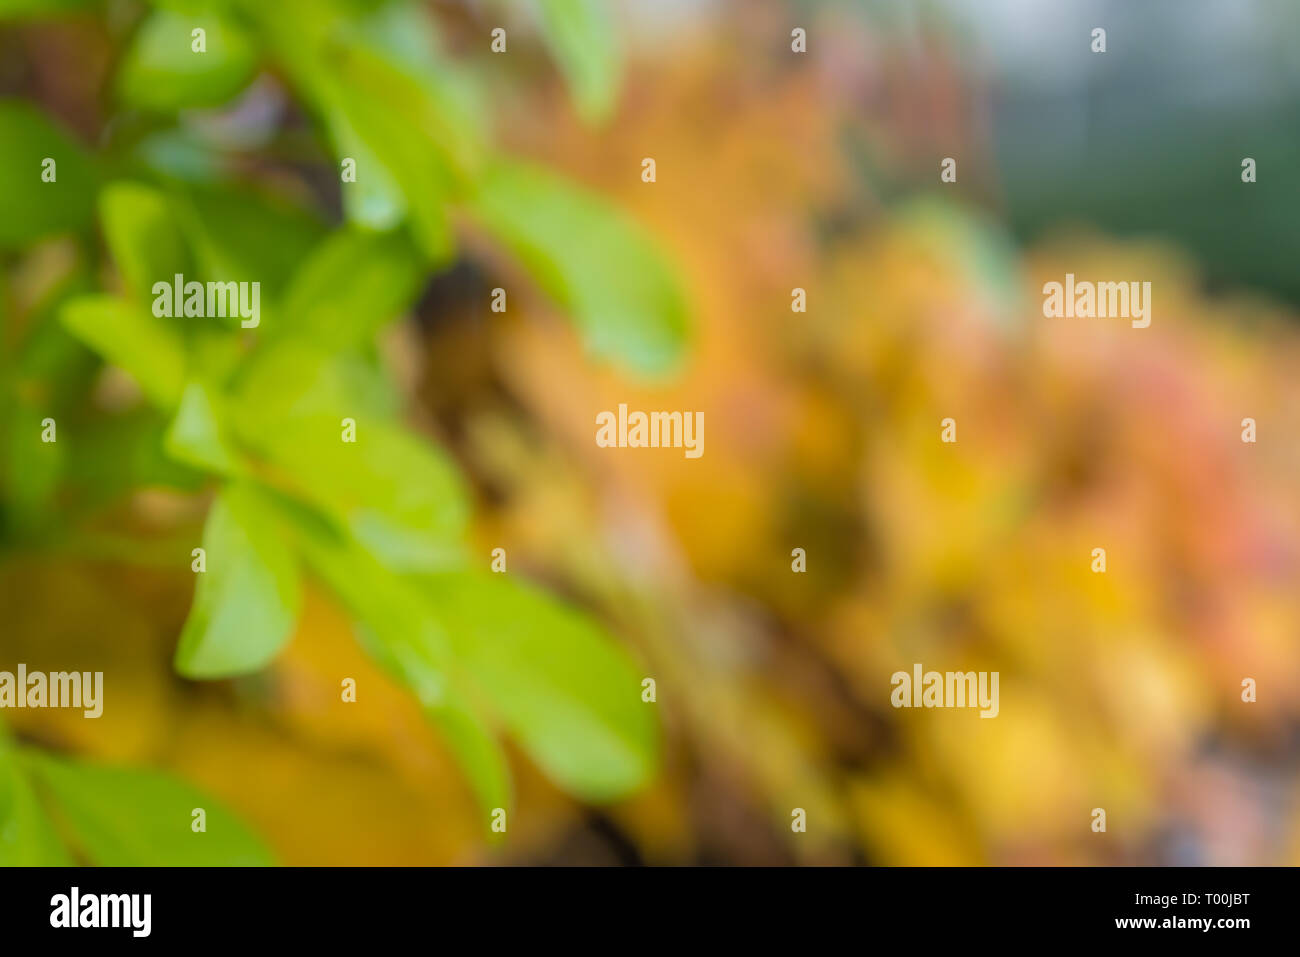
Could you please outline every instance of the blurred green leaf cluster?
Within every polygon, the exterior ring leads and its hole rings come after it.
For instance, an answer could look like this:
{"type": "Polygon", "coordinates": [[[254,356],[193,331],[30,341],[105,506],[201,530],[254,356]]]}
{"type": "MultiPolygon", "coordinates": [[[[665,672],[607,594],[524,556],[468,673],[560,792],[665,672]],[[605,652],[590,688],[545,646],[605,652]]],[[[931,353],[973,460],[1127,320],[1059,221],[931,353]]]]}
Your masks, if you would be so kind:
{"type": "MultiPolygon", "coordinates": [[[[672,368],[687,335],[685,299],[671,267],[638,227],[604,201],[551,172],[506,156],[491,145],[486,99],[471,69],[447,56],[424,6],[404,0],[157,0],[126,35],[109,92],[121,125],[108,148],[92,154],[27,102],[0,100],[0,255],[5,263],[6,347],[0,373],[2,547],[13,552],[70,532],[80,515],[67,501],[93,506],[145,485],[215,493],[201,543],[207,558],[176,653],[176,669],[192,679],[224,678],[262,669],[295,631],[305,573],[325,583],[353,616],[366,648],[414,692],[452,746],[485,808],[509,804],[509,776],[497,735],[508,732],[557,784],[584,800],[616,799],[646,782],[656,761],[656,733],[631,662],[594,622],[517,580],[476,570],[463,542],[472,503],[456,467],[437,446],[402,424],[400,398],[377,359],[376,333],[413,306],[430,277],[452,260],[460,221],[501,245],[572,318],[593,353],[648,373],[672,368]],[[343,222],[249,170],[280,158],[269,138],[207,135],[263,83],[282,84],[312,126],[308,162],[335,170],[343,222]],[[151,309],[152,287],[177,275],[201,282],[260,282],[261,323],[247,331],[234,319],[159,318],[151,309]],[[90,413],[98,358],[123,370],[137,385],[148,407],[90,413]],[[60,259],[50,238],[69,236],[77,254],[60,259]],[[57,443],[39,441],[47,416],[60,424],[57,443]],[[40,179],[45,158],[58,162],[54,182],[40,179]]],[[[33,778],[56,796],[92,860],[127,862],[150,855],[110,828],[117,791],[164,797],[172,784],[138,772],[85,770],[33,753],[0,768],[12,780],[0,809],[1,846],[18,861],[59,858],[31,814],[33,778]]],[[[537,20],[586,119],[604,117],[617,99],[618,62],[609,15],[601,3],[541,0],[537,20]]],[[[44,16],[97,4],[0,0],[0,16],[44,16]]]]}

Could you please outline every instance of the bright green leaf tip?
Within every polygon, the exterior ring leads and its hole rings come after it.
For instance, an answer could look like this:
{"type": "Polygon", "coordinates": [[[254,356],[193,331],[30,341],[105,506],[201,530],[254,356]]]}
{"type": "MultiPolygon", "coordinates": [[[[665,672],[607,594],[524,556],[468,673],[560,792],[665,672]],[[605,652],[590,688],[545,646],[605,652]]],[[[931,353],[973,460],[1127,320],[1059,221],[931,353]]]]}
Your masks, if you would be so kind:
{"type": "Polygon", "coordinates": [[[205,571],[196,573],[198,579],[193,604],[181,635],[175,658],[176,669],[185,676],[206,679],[228,677],[260,670],[274,658],[292,634],[301,602],[298,568],[294,556],[280,534],[275,514],[254,485],[234,482],[224,488],[212,506],[204,531],[205,571]]]}

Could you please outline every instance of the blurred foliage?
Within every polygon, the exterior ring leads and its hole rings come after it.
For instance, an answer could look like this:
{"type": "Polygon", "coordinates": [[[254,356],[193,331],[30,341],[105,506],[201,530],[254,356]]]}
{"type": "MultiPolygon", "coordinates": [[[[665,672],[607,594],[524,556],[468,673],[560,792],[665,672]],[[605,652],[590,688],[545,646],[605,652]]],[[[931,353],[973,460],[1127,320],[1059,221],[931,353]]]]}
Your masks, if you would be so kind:
{"type": "MultiPolygon", "coordinates": [[[[1069,229],[1017,248],[1015,196],[1001,207],[985,99],[936,3],[609,5],[653,10],[631,29],[627,90],[586,100],[576,86],[609,64],[554,66],[534,45],[606,30],[598,21],[556,33],[535,5],[438,3],[438,29],[407,30],[393,8],[350,3],[345,37],[290,4],[220,8],[252,41],[262,67],[227,110],[119,110],[107,132],[79,92],[41,87],[93,151],[90,196],[38,242],[15,245],[5,260],[7,422],[5,548],[0,594],[14,660],[112,668],[105,716],[11,712],[17,739],[46,749],[3,762],[28,858],[87,848],[38,765],[51,749],[164,768],[229,802],[286,862],[1019,863],[1292,863],[1300,859],[1299,471],[1288,431],[1300,408],[1295,312],[1249,292],[1209,294],[1184,248],[1069,229]],[[262,325],[250,334],[187,322],[154,329],[143,282],[157,268],[231,279],[265,276],[262,325]],[[1152,328],[1042,320],[1038,291],[1065,273],[1149,278],[1157,291],[1152,328]],[[913,664],[1001,672],[1001,713],[894,711],[888,676],[913,664]],[[593,415],[618,405],[704,412],[704,457],[596,448],[593,415]],[[202,524],[211,549],[241,553],[236,576],[214,571],[194,599],[185,566],[202,524]],[[633,673],[656,677],[663,753],[630,707],[633,673]],[[486,853],[482,804],[513,789],[509,839],[486,853]],[[221,613],[227,588],[259,594],[259,629],[240,629],[221,613]],[[684,288],[699,328],[672,381],[635,374],[666,369],[685,335],[684,288]],[[511,27],[508,72],[485,49],[498,16],[511,27]],[[815,57],[786,54],[793,13],[806,20],[815,57]],[[385,171],[337,191],[338,157],[385,171]],[[356,417],[365,462],[337,441],[340,415],[356,417]],[[607,621],[644,663],[636,673],[591,619],[607,621]],[[937,185],[936,156],[961,156],[960,184],[937,185]],[[191,683],[167,668],[192,601],[178,662],[187,675],[239,677],[191,683]],[[60,443],[34,444],[43,415],[58,415],[60,443]],[[590,619],[518,580],[522,575],[590,610],[590,619]],[[510,287],[510,313],[489,316],[491,288],[510,287]],[[510,575],[488,575],[484,556],[507,548],[510,575]],[[358,679],[358,703],[338,704],[339,676],[358,679]],[[660,163],[653,189],[635,176],[645,154],[660,163]],[[955,446],[937,441],[945,416],[959,421],[955,446]],[[1244,416],[1258,419],[1260,442],[1239,441],[1244,416]],[[1090,550],[1108,549],[1108,574],[1090,572],[1090,550]],[[789,312],[793,286],[808,290],[808,313],[789,312]],[[1259,702],[1241,702],[1242,677],[1259,680],[1259,702]],[[1088,829],[1095,806],[1109,811],[1108,834],[1088,829]],[[789,831],[793,807],[808,811],[808,834],[789,831]],[[793,548],[807,550],[807,573],[791,572],[793,548]],[[680,279],[651,252],[671,248],[680,279]]],[[[67,40],[68,25],[23,35],[39,53],[110,50],[85,87],[109,89],[140,20],[67,40]]]]}
{"type": "MultiPolygon", "coordinates": [[[[483,360],[480,375],[510,397],[509,405],[481,397],[464,412],[465,453],[498,492],[486,534],[590,596],[646,649],[671,733],[663,779],[616,818],[643,860],[749,863],[1009,864],[1293,863],[1300,859],[1300,600],[1300,476],[1292,434],[1300,407],[1300,350],[1294,311],[1249,290],[1210,294],[1187,251],[1155,240],[1119,242],[1076,224],[1023,251],[987,188],[980,93],[940,19],[900,38],[843,3],[806,22],[817,57],[778,56],[794,6],[735,4],[645,71],[634,112],[597,133],[555,117],[526,143],[613,193],[677,250],[703,314],[697,351],[680,381],[647,387],[583,362],[580,342],[516,322],[483,360]],[[1041,285],[1066,273],[1151,279],[1156,313],[1151,328],[1042,319],[1041,285]],[[708,427],[705,456],[608,454],[590,443],[591,417],[621,401],[633,408],[702,410],[708,427]],[[932,668],[1001,672],[1000,716],[892,710],[888,676],[919,661],[932,668]],[[615,157],[635,157],[631,143],[653,143],[663,177],[651,195],[625,179],[615,157]],[[959,185],[939,185],[937,156],[962,156],[959,185]],[[1247,415],[1270,431],[1254,445],[1240,441],[1247,415]],[[1270,689],[1251,705],[1240,700],[1245,676],[1270,689]],[[1101,805],[1110,817],[1106,835],[1090,831],[1090,810],[1101,805]],[[791,808],[808,810],[808,834],[790,833],[791,808]],[[808,290],[808,314],[790,313],[793,286],[808,290]],[[1090,571],[1091,548],[1107,547],[1109,572],[1090,571]],[[957,444],[939,442],[941,420],[957,419],[957,444]],[[807,573],[791,573],[792,548],[807,550],[807,573]]],[[[582,848],[596,861],[615,857],[608,844],[582,848]]],[[[543,846],[567,860],[576,851],[558,839],[543,846]]]]}
{"type": "MultiPolygon", "coordinates": [[[[108,89],[107,146],[87,152],[46,113],[21,100],[0,100],[0,248],[6,249],[3,548],[12,557],[58,542],[73,549],[104,501],[145,487],[215,492],[201,539],[207,562],[177,646],[174,666],[186,677],[208,679],[247,675],[272,663],[297,628],[305,571],[327,584],[353,617],[371,655],[412,691],[462,764],[485,809],[511,806],[509,773],[497,736],[506,731],[555,783],[586,801],[609,801],[642,787],[656,766],[656,731],[631,661],[594,622],[516,579],[472,573],[479,562],[464,546],[471,499],[452,459],[402,421],[402,398],[374,347],[384,326],[410,308],[455,252],[454,215],[514,254],[576,322],[595,353],[652,373],[672,368],[684,343],[686,302],[671,268],[637,226],[602,199],[493,147],[474,73],[441,50],[438,27],[417,2],[160,0],[151,9],[85,4],[119,44],[108,89]],[[344,221],[331,225],[329,200],[286,192],[272,169],[281,148],[236,106],[207,128],[194,111],[253,103],[277,82],[283,84],[282,109],[300,109],[310,124],[294,142],[295,166],[357,170],[331,191],[344,221]],[[163,319],[151,311],[152,287],[179,274],[198,282],[260,282],[261,327],[245,334],[233,319],[163,319]],[[86,349],[126,373],[150,409],[105,408],[86,349]],[[38,441],[45,416],[58,422],[58,443],[38,441]],[[54,182],[39,179],[46,156],[57,162],[54,182]],[[344,419],[355,420],[356,442],[340,441],[344,419]],[[122,463],[108,485],[103,458],[122,463]]],[[[184,827],[197,797],[160,777],[78,765],[7,749],[11,816],[2,829],[19,862],[59,859],[28,778],[47,791],[89,862],[196,862],[184,827]]],[[[543,2],[538,9],[540,34],[552,47],[585,118],[607,116],[619,88],[611,21],[600,4],[543,2]]],[[[266,858],[237,825],[213,820],[223,861],[241,864],[266,858]]],[[[27,3],[0,7],[0,15],[54,15],[75,5],[27,3]]]]}

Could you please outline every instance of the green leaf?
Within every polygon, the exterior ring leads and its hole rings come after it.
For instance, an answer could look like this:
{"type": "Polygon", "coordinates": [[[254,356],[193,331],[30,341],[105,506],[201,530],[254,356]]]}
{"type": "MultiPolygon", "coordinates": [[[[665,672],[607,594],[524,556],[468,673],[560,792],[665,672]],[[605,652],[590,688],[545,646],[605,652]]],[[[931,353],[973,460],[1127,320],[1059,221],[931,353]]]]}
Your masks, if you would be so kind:
{"type": "Polygon", "coordinates": [[[157,318],[145,307],[112,296],[94,295],[75,298],[63,307],[60,317],[65,327],[77,338],[107,360],[119,366],[134,378],[151,401],[164,408],[172,408],[179,401],[185,380],[186,358],[180,333],[168,323],[175,321],[157,318]]]}
{"type": "Polygon", "coordinates": [[[461,540],[468,518],[468,504],[457,470],[435,447],[395,425],[380,421],[357,420],[355,443],[342,443],[339,420],[304,420],[261,451],[268,460],[286,470],[292,487],[304,500],[328,512],[388,568],[400,571],[429,571],[443,568],[460,560],[463,554],[461,540]]]}
{"type": "Polygon", "coordinates": [[[445,207],[450,197],[460,190],[470,158],[466,153],[479,148],[457,116],[430,94],[428,85],[362,47],[346,47],[340,54],[338,82],[329,87],[325,108],[340,145],[348,135],[355,136],[378,167],[369,169],[365,153],[356,157],[358,183],[377,172],[380,186],[394,182],[401,191],[414,236],[430,262],[442,262],[449,258],[455,241],[445,207]],[[372,108],[377,101],[387,104],[383,111],[372,108]]]}
{"type": "Polygon", "coordinates": [[[173,215],[166,195],[159,190],[138,183],[122,181],[110,184],[102,191],[99,202],[100,216],[106,242],[129,291],[140,300],[151,301],[152,285],[160,280],[172,284],[174,275],[189,272],[189,262],[180,228],[173,215]]]}
{"type": "Polygon", "coordinates": [[[167,10],[155,10],[141,25],[125,55],[117,78],[119,93],[130,106],[166,112],[187,108],[216,106],[226,102],[247,85],[256,72],[257,54],[251,41],[238,27],[211,12],[198,16],[187,16],[167,10]],[[195,52],[192,48],[194,29],[205,30],[206,52],[195,52]]]}
{"type": "Polygon", "coordinates": [[[382,325],[408,308],[419,293],[425,270],[425,259],[403,233],[374,233],[355,230],[339,230],[327,237],[313,252],[292,281],[280,309],[281,321],[274,332],[310,338],[317,347],[333,350],[350,349],[370,341],[382,325]]]}
{"type": "Polygon", "coordinates": [[[194,381],[186,385],[175,416],[170,425],[164,441],[165,451],[173,458],[187,465],[229,476],[243,472],[238,454],[232,449],[225,436],[218,417],[213,398],[201,383],[194,381]]]}
{"type": "Polygon", "coordinates": [[[162,772],[77,762],[29,751],[24,759],[42,786],[47,789],[84,855],[96,866],[267,866],[275,863],[268,848],[231,812],[210,796],[162,772]],[[206,832],[195,832],[191,830],[193,809],[202,808],[206,815],[206,832]]]}
{"type": "MultiPolygon", "coordinates": [[[[408,212],[407,202],[400,186],[393,175],[360,136],[341,109],[335,109],[326,119],[340,164],[345,158],[354,162],[358,174],[355,181],[341,183],[342,204],[347,222],[373,230],[389,230],[401,224],[408,212]]],[[[435,248],[442,249],[450,244],[446,220],[439,215],[436,220],[437,231],[435,248]]]]}
{"type": "Polygon", "coordinates": [[[463,691],[464,680],[451,657],[450,645],[415,586],[393,575],[355,542],[348,542],[316,517],[296,506],[282,502],[281,509],[297,532],[297,542],[312,570],[331,587],[356,619],[358,635],[369,654],[413,691],[431,721],[438,727],[467,776],[474,792],[484,810],[510,806],[510,773],[500,745],[478,713],[482,703],[473,701],[463,691]]]}
{"type": "Polygon", "coordinates": [[[88,156],[66,135],[28,103],[12,100],[0,100],[0,182],[0,248],[18,247],[48,235],[87,229],[93,221],[96,174],[88,156]],[[47,158],[54,160],[54,182],[42,181],[43,163],[47,158]]]}
{"type": "Polygon", "coordinates": [[[558,786],[587,801],[609,801],[625,796],[648,782],[657,762],[657,734],[652,710],[640,700],[640,676],[628,656],[589,619],[537,590],[497,575],[466,570],[420,577],[421,593],[450,641],[455,664],[536,763],[558,786]]]}
{"type": "Polygon", "coordinates": [[[687,305],[674,271],[645,233],[633,222],[602,199],[538,167],[502,160],[487,168],[469,206],[472,216],[530,269],[540,286],[571,312],[589,348],[598,356],[619,359],[641,372],[662,373],[678,361],[688,332],[687,305]]]}
{"type": "Polygon", "coordinates": [[[328,418],[336,425],[341,417],[394,419],[401,407],[401,398],[379,371],[357,356],[330,354],[300,339],[272,343],[256,352],[237,382],[234,400],[238,405],[234,417],[240,432],[261,445],[275,443],[283,433],[305,419],[328,418]]]}
{"type": "Polygon", "coordinates": [[[464,70],[456,69],[438,51],[435,25],[428,12],[415,3],[387,3],[358,21],[353,29],[336,32],[336,39],[341,39],[342,76],[364,89],[372,83],[393,97],[383,102],[425,136],[430,147],[441,155],[458,176],[469,174],[484,157],[488,133],[486,122],[487,106],[464,70]]]}
{"type": "MultiPolygon", "coordinates": [[[[409,218],[411,231],[429,262],[440,263],[450,259],[454,246],[454,237],[446,208],[453,186],[445,165],[423,138],[400,117],[385,111],[372,110],[367,114],[371,98],[346,90],[340,96],[340,119],[333,124],[338,129],[354,130],[358,141],[365,145],[367,152],[354,156],[358,163],[358,181],[377,172],[379,181],[370,185],[376,189],[386,189],[385,183],[396,183],[402,195],[402,205],[409,218]],[[377,166],[373,169],[366,166],[366,153],[374,157],[377,166]]],[[[390,196],[385,202],[395,206],[390,196]]],[[[343,184],[349,189],[355,184],[343,184]]]]}
{"type": "Polygon", "coordinates": [[[338,596],[364,628],[362,637],[372,655],[389,671],[405,679],[422,704],[429,708],[444,703],[450,664],[450,645],[417,593],[384,566],[364,548],[319,515],[295,503],[280,503],[280,513],[289,517],[305,562],[338,596]]]}
{"type": "Polygon", "coordinates": [[[511,778],[502,747],[484,721],[459,697],[448,697],[447,702],[437,707],[426,707],[426,713],[438,729],[464,772],[481,807],[487,811],[511,807],[511,778]]]}
{"type": "Polygon", "coordinates": [[[206,572],[199,574],[193,605],[179,641],[175,661],[178,672],[193,678],[220,678],[257,671],[270,662],[291,636],[300,605],[300,587],[297,566],[277,527],[275,514],[253,485],[232,484],[225,487],[212,506],[204,531],[203,546],[206,553],[206,572]]]}
{"type": "Polygon", "coordinates": [[[0,727],[0,867],[25,866],[65,866],[72,863],[51,823],[41,807],[37,796],[18,761],[15,747],[0,727]]]}
{"type": "Polygon", "coordinates": [[[434,446],[394,422],[398,400],[370,368],[354,357],[331,358],[298,341],[286,341],[259,358],[237,387],[230,420],[240,439],[280,471],[279,486],[326,513],[368,547],[390,568],[406,571],[428,571],[446,567],[462,555],[461,539],[470,507],[456,467],[434,446]],[[343,418],[355,421],[355,442],[343,442],[343,418]]]}
{"type": "Polygon", "coordinates": [[[621,51],[607,0],[539,0],[543,35],[564,74],[581,116],[589,122],[606,118],[617,100],[621,77],[621,51]]]}

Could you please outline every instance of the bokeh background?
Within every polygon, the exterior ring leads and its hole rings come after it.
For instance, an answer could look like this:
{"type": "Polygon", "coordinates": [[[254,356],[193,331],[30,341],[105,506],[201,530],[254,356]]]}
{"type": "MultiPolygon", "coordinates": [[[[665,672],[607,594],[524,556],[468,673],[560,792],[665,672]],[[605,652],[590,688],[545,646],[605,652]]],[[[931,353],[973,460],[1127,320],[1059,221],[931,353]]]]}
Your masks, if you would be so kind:
{"type": "MultiPolygon", "coordinates": [[[[562,261],[558,280],[449,199],[455,248],[429,257],[367,353],[400,399],[401,420],[455,464],[468,496],[467,560],[486,570],[492,548],[506,548],[510,571],[591,618],[657,686],[652,767],[611,801],[563,781],[504,728],[512,786],[507,837],[487,833],[484,804],[418,694],[369,656],[336,592],[309,575],[291,638],[266,667],[223,681],[181,678],[172,662],[195,590],[189,563],[217,487],[212,477],[167,478],[157,431],[121,439],[149,405],[138,382],[61,328],[57,306],[69,295],[130,286],[98,219],[34,204],[33,127],[0,123],[6,456],[0,565],[0,667],[104,670],[106,712],[5,711],[0,838],[48,825],[74,858],[95,862],[115,819],[109,797],[81,816],[29,762],[72,760],[160,772],[219,801],[277,861],[294,864],[1294,864],[1300,861],[1300,277],[1295,261],[1300,159],[1300,8],[1289,2],[633,2],[580,5],[610,33],[585,33],[527,2],[330,3],[310,15],[343,32],[390,7],[417,8],[443,68],[472,93],[484,141],[581,185],[646,235],[683,296],[680,346],[672,297],[610,356],[582,320],[562,261]],[[935,669],[1000,671],[1000,714],[891,709],[889,675],[916,662],[935,669]],[[1042,318],[1041,285],[1064,275],[1152,282],[1152,324],[1042,318]],[[631,408],[703,411],[705,454],[596,447],[594,416],[625,401],[631,408]],[[44,475],[32,449],[45,409],[57,406],[68,461],[44,475]],[[340,677],[357,678],[357,703],[340,702],[340,677]],[[957,159],[958,183],[939,183],[942,158],[957,159]],[[957,419],[958,443],[938,442],[943,418],[957,419]],[[807,29],[808,53],[790,52],[792,28],[807,29]],[[808,312],[791,313],[791,288],[807,289],[808,312]],[[1242,158],[1258,161],[1258,183],[1241,183],[1242,158]],[[808,833],[791,833],[791,809],[807,810],[808,833]],[[504,56],[488,48],[497,25],[510,37],[504,56]],[[1107,29],[1107,53],[1089,51],[1095,26],[1107,29]],[[508,311],[491,312],[493,288],[509,290],[508,311]],[[1107,549],[1107,573],[1090,571],[1094,547],[1107,549]],[[1241,442],[1244,417],[1258,421],[1258,442],[1241,442]],[[1107,809],[1107,833],[1090,830],[1094,807],[1107,809]],[[642,158],[656,159],[657,182],[641,182],[642,158]],[[807,573],[791,572],[793,548],[806,550],[807,573]],[[673,362],[657,361],[668,328],[673,362]]],[[[162,181],[170,192],[253,186],[310,214],[322,229],[367,226],[337,182],[338,143],[303,87],[301,69],[246,4],[157,3],[176,18],[221,14],[256,38],[245,67],[185,84],[163,72],[124,83],[153,7],[142,3],[0,1],[0,98],[39,112],[109,181],[162,181]]],[[[573,271],[592,277],[602,236],[557,201],[573,271]]],[[[661,266],[633,257],[597,309],[617,313],[620,291],[661,266]]],[[[256,228],[217,201],[201,211],[253,246],[256,228]]],[[[400,103],[367,94],[369,111],[400,123],[400,103]]],[[[403,179],[405,227],[422,208],[403,179]]]]}

